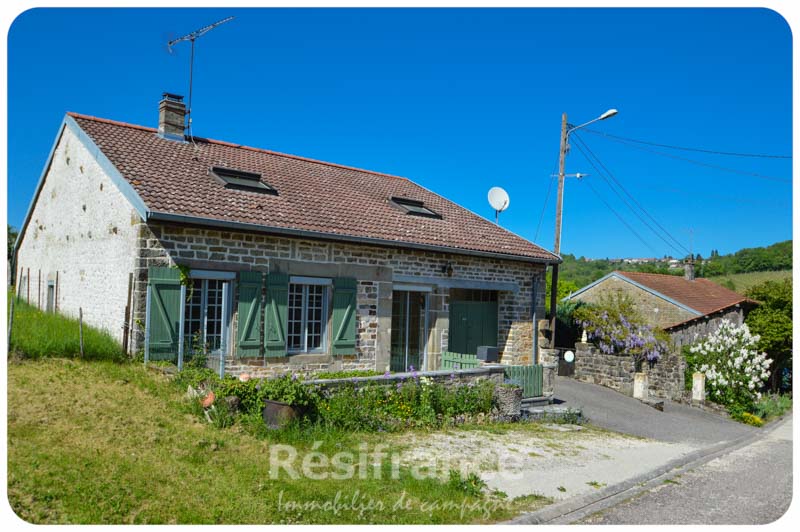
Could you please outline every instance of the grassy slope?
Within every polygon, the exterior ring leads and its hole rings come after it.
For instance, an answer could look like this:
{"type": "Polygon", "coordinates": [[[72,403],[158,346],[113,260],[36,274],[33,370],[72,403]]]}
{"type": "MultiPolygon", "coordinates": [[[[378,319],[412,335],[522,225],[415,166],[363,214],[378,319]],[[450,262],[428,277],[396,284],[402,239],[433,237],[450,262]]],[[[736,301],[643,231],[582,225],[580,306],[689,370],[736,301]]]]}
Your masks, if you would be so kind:
{"type": "Polygon", "coordinates": [[[720,285],[727,280],[731,280],[734,284],[736,292],[743,294],[751,287],[769,280],[778,281],[787,278],[791,278],[792,274],[792,270],[786,270],[782,271],[775,271],[755,272],[727,275],[709,278],[720,285]]]}
{"type": "MultiPolygon", "coordinates": [[[[422,510],[417,504],[423,500],[448,501],[461,505],[465,494],[435,480],[413,480],[405,471],[400,480],[270,480],[267,460],[269,443],[236,428],[220,430],[202,422],[189,409],[175,386],[137,365],[57,359],[8,361],[8,488],[11,507],[25,520],[38,523],[362,523],[429,523],[494,521],[509,518],[519,511],[543,505],[543,501],[530,499],[493,511],[488,519],[478,509],[461,517],[458,510],[422,510]],[[357,491],[382,502],[385,508],[363,513],[345,510],[337,514],[317,509],[278,512],[278,496],[283,491],[283,499],[331,501],[340,489],[345,500],[357,491]],[[411,511],[397,511],[391,508],[404,490],[414,503],[411,511]]],[[[323,450],[354,448],[359,442],[348,438],[324,443],[323,450]]],[[[380,434],[361,439],[377,443],[380,434]]]]}

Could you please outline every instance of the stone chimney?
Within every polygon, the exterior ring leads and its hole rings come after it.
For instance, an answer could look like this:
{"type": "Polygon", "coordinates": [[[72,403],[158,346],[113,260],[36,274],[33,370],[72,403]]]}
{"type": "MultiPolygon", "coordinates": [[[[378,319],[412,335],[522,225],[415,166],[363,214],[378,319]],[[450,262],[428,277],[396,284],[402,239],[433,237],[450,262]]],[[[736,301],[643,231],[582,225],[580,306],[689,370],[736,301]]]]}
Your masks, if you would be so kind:
{"type": "Polygon", "coordinates": [[[185,141],[184,133],[185,129],[186,106],[183,101],[183,96],[164,92],[159,103],[159,115],[158,134],[163,138],[174,140],[185,141]]]}
{"type": "Polygon", "coordinates": [[[684,279],[691,281],[695,280],[694,261],[693,259],[687,259],[684,264],[684,279]]]}

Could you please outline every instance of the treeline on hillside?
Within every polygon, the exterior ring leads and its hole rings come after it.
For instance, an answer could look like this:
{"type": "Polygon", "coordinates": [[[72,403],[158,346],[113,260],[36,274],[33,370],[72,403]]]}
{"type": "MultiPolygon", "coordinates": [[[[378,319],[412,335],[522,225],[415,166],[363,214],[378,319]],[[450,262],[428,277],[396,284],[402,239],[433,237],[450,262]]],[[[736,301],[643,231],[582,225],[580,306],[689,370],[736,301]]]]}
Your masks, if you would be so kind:
{"type": "Polygon", "coordinates": [[[684,268],[669,268],[666,262],[662,263],[656,263],[632,264],[616,262],[611,262],[607,259],[598,259],[587,261],[582,257],[578,258],[570,254],[562,255],[563,261],[559,268],[559,286],[564,282],[574,283],[578,287],[582,287],[598,279],[611,272],[616,270],[677,275],[684,275],[684,268]]]}
{"type": "MultiPolygon", "coordinates": [[[[788,270],[792,269],[792,241],[788,240],[764,247],[746,248],[727,255],[721,255],[713,249],[710,257],[704,258],[699,254],[695,255],[695,273],[697,277],[711,277],[741,273],[788,270]]],[[[683,268],[669,268],[667,259],[656,263],[633,264],[610,261],[606,259],[587,260],[583,257],[576,258],[573,254],[564,254],[559,270],[559,284],[570,283],[579,288],[592,282],[615,270],[678,275],[683,275],[683,268]]]]}
{"type": "Polygon", "coordinates": [[[721,255],[713,249],[711,255],[699,269],[698,273],[705,277],[765,271],[792,270],[792,241],[788,240],[764,247],[745,248],[729,255],[721,255]]]}

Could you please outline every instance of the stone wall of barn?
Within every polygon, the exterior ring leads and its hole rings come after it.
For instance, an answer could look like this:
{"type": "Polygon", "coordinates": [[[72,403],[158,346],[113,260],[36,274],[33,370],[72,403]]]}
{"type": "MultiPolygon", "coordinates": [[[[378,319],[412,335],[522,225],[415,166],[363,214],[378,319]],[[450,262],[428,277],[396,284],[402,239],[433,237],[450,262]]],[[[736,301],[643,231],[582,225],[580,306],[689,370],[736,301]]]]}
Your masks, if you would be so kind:
{"type": "Polygon", "coordinates": [[[573,298],[576,300],[591,303],[596,303],[606,297],[612,296],[617,293],[621,293],[631,298],[639,314],[651,325],[662,328],[696,317],[697,315],[628,282],[615,277],[610,277],[573,298]]]}
{"type": "MultiPolygon", "coordinates": [[[[533,349],[532,304],[534,281],[536,286],[538,316],[544,316],[544,265],[524,262],[337,242],[319,241],[174,225],[139,224],[138,229],[138,258],[136,270],[134,317],[144,323],[147,267],[180,264],[194,269],[236,271],[248,270],[275,271],[297,275],[333,277],[354,277],[358,279],[357,308],[358,325],[357,354],[352,356],[300,355],[263,360],[251,359],[240,360],[230,353],[225,366],[231,374],[245,371],[258,374],[272,374],[288,371],[308,372],[321,370],[376,369],[383,371],[389,364],[393,278],[397,275],[468,281],[493,281],[517,283],[518,292],[498,291],[498,344],[502,352],[502,362],[514,364],[530,363],[533,349]],[[449,277],[441,270],[449,261],[454,273],[449,277]]],[[[428,369],[437,369],[440,352],[446,350],[449,325],[449,288],[436,286],[429,296],[428,369]]],[[[143,330],[136,337],[136,349],[143,345],[143,330]]],[[[235,315],[230,336],[235,339],[235,315]]],[[[236,308],[236,291],[234,287],[234,313],[236,308]]]]}
{"type": "Polygon", "coordinates": [[[719,312],[715,314],[699,317],[691,321],[669,328],[667,331],[673,343],[679,348],[685,345],[690,345],[707,337],[717,331],[722,320],[729,320],[735,325],[740,325],[744,323],[745,315],[745,310],[739,306],[734,306],[719,312]]]}
{"type": "Polygon", "coordinates": [[[53,282],[56,311],[76,318],[81,307],[86,324],[108,331],[117,340],[122,341],[128,292],[128,283],[136,258],[136,238],[140,219],[128,202],[70,128],[66,127],[56,147],[41,190],[19,248],[16,263],[17,293],[34,306],[47,308],[48,282],[53,282]]]}

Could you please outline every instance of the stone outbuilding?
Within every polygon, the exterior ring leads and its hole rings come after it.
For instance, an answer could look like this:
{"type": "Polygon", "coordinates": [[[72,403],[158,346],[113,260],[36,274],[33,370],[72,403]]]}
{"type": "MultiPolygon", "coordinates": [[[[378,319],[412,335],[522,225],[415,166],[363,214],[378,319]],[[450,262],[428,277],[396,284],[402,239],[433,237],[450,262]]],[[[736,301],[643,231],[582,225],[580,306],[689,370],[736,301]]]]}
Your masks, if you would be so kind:
{"type": "Polygon", "coordinates": [[[667,331],[677,347],[694,342],[707,336],[716,330],[721,320],[727,319],[736,324],[743,324],[746,314],[759,303],[706,279],[694,277],[691,265],[687,265],[685,276],[621,271],[614,271],[570,295],[565,299],[596,303],[603,297],[617,293],[625,294],[631,298],[638,312],[651,325],[667,331]]]}
{"type": "Polygon", "coordinates": [[[538,354],[534,323],[544,317],[545,268],[560,258],[406,178],[184,134],[186,109],[180,96],[165,94],[159,105],[158,129],[71,113],[64,117],[15,247],[17,295],[40,308],[75,316],[81,308],[86,323],[109,331],[129,353],[143,353],[151,360],[183,361],[202,349],[227,373],[275,374],[289,371],[438,369],[443,351],[475,353],[479,345],[497,346],[503,364],[531,364],[538,354]]]}

